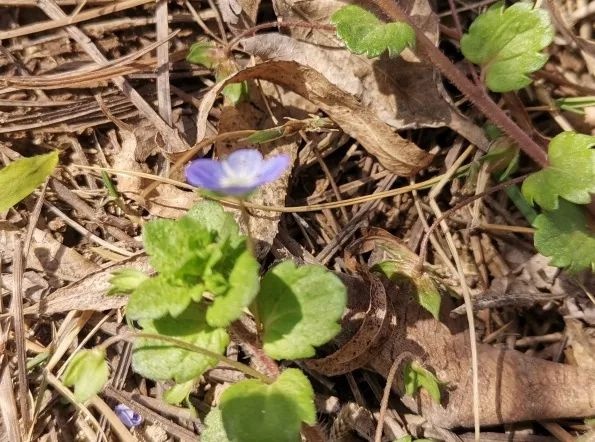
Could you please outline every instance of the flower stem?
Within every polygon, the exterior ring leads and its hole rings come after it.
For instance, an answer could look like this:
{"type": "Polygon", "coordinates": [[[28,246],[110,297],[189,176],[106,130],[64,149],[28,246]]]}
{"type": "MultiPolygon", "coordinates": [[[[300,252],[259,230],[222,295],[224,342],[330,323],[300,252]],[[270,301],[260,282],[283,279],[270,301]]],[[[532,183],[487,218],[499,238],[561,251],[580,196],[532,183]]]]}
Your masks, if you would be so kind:
{"type": "Polygon", "coordinates": [[[256,258],[255,250],[255,246],[253,238],[251,233],[250,222],[250,214],[247,208],[243,199],[238,199],[241,218],[241,222],[245,225],[247,238],[247,247],[250,253],[256,258]]]}
{"type": "Polygon", "coordinates": [[[489,119],[500,128],[517,143],[520,149],[537,163],[541,168],[548,166],[547,154],[537,143],[509,118],[503,110],[480,88],[475,85],[446,57],[410,18],[394,0],[369,0],[378,7],[393,20],[406,22],[415,30],[418,47],[441,72],[446,77],[489,119]]]}
{"type": "Polygon", "coordinates": [[[242,372],[248,376],[258,379],[263,382],[269,384],[275,380],[246,365],[228,358],[224,356],[201,347],[199,347],[178,339],[157,334],[138,332],[130,332],[124,334],[113,336],[97,347],[104,350],[111,345],[119,341],[126,341],[131,342],[136,338],[152,339],[166,342],[189,351],[201,354],[214,359],[237,370],[242,372]]]}

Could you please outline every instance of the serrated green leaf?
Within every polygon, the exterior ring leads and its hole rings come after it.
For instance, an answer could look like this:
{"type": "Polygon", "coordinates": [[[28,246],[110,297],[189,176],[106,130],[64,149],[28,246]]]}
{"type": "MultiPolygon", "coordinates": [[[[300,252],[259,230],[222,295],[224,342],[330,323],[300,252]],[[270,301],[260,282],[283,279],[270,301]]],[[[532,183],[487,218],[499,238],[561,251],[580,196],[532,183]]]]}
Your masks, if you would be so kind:
{"type": "Polygon", "coordinates": [[[287,369],[271,384],[265,384],[258,380],[249,380],[238,382],[227,389],[221,396],[220,406],[225,432],[231,442],[296,442],[300,440],[299,434],[302,421],[312,426],[316,420],[316,412],[314,404],[314,392],[307,377],[298,369],[287,369]]]}
{"type": "Polygon", "coordinates": [[[228,279],[228,289],[223,293],[214,297],[213,303],[207,308],[207,322],[214,327],[225,327],[240,317],[244,309],[251,304],[258,292],[259,288],[259,262],[246,250],[241,253],[237,258],[233,260],[233,268],[229,274],[228,279]]]}
{"type": "Polygon", "coordinates": [[[135,269],[124,269],[113,272],[109,281],[110,287],[107,295],[120,294],[128,294],[134,291],[138,286],[150,277],[143,272],[135,269]]]}
{"type": "Polygon", "coordinates": [[[343,314],[346,303],[346,289],[339,278],[323,267],[312,265],[297,267],[292,261],[286,261],[269,270],[261,282],[261,290],[256,301],[258,315],[263,325],[263,348],[266,354],[276,359],[291,359],[312,357],[315,353],[315,347],[326,343],[341,330],[337,322],[343,314]]]}
{"type": "Polygon", "coordinates": [[[529,75],[538,70],[547,62],[548,55],[540,52],[553,41],[554,31],[548,12],[544,9],[534,8],[531,2],[520,1],[507,8],[500,2],[490,7],[487,11],[476,18],[469,28],[469,33],[464,35],[461,40],[461,49],[465,57],[472,62],[482,66],[488,88],[495,92],[506,92],[520,89],[530,84],[532,80],[529,75]]]}
{"type": "Polygon", "coordinates": [[[189,210],[185,216],[193,219],[199,223],[209,231],[217,233],[219,242],[224,239],[229,239],[235,248],[241,237],[238,225],[233,216],[229,212],[225,212],[221,204],[214,201],[205,200],[198,203],[189,210]]]}
{"type": "Polygon", "coordinates": [[[357,54],[364,54],[370,58],[379,56],[387,50],[390,57],[399,55],[404,49],[415,45],[415,31],[405,22],[382,23],[374,14],[359,6],[347,5],[336,11],[331,17],[331,23],[335,25],[338,37],[344,41],[348,49],[357,54]]]}
{"type": "Polygon", "coordinates": [[[440,383],[436,377],[430,372],[414,361],[405,367],[404,377],[406,394],[413,396],[420,388],[424,388],[436,403],[440,403],[441,398],[440,387],[440,383]]]}
{"type": "Polygon", "coordinates": [[[548,151],[549,166],[531,175],[523,182],[522,191],[525,197],[531,203],[535,202],[548,211],[558,208],[558,198],[560,197],[577,204],[588,204],[591,200],[591,193],[595,193],[595,150],[591,147],[595,146],[595,137],[571,132],[563,132],[551,140],[548,151]]]}
{"type": "Polygon", "coordinates": [[[96,394],[99,393],[107,381],[109,376],[109,370],[104,350],[97,349],[88,349],[79,351],[71,360],[63,375],[63,381],[65,386],[74,386],[74,394],[77,400],[81,402],[85,402],[96,394]]]}
{"type": "MultiPolygon", "coordinates": [[[[203,372],[217,363],[215,359],[176,346],[170,343],[153,339],[140,338],[135,341],[133,349],[132,365],[134,370],[141,375],[154,380],[174,380],[177,384],[184,383],[200,376],[203,372]]],[[[139,321],[144,333],[155,333],[181,340],[198,347],[222,354],[229,342],[229,337],[224,329],[211,327],[207,324],[205,308],[195,303],[191,303],[188,308],[177,317],[166,316],[160,319],[139,321]]]]}
{"type": "Polygon", "coordinates": [[[551,258],[550,264],[559,267],[567,267],[570,272],[577,272],[589,268],[595,272],[595,235],[594,226],[588,222],[586,215],[580,207],[561,199],[558,208],[553,211],[546,211],[538,216],[533,224],[536,229],[534,240],[535,247],[542,254],[551,258]]]}
{"type": "Polygon", "coordinates": [[[216,234],[207,230],[202,224],[191,218],[185,216],[177,220],[157,220],[151,221],[144,226],[143,233],[143,240],[146,251],[151,258],[151,263],[155,269],[171,278],[176,276],[185,277],[201,277],[212,259],[211,257],[217,248],[214,244],[216,234]]]}
{"type": "Polygon", "coordinates": [[[177,405],[181,403],[186,400],[195,387],[199,379],[193,379],[181,384],[176,384],[164,392],[163,397],[166,402],[173,405],[177,405]]]}
{"type": "Polygon", "coordinates": [[[12,162],[0,170],[0,212],[4,212],[22,200],[30,194],[50,176],[58,163],[59,156],[57,151],[53,151],[47,154],[31,157],[18,159],[12,162]]]}
{"type": "Polygon", "coordinates": [[[151,319],[157,319],[168,315],[176,317],[186,310],[192,300],[197,301],[201,299],[204,289],[203,285],[183,286],[175,285],[163,275],[159,275],[146,280],[142,283],[134,290],[129,299],[126,312],[127,316],[132,320],[151,319]]]}
{"type": "Polygon", "coordinates": [[[204,424],[205,426],[204,430],[201,434],[201,442],[230,442],[229,438],[228,438],[223,425],[222,414],[220,408],[216,407],[213,407],[206,416],[204,420],[204,424]]]}

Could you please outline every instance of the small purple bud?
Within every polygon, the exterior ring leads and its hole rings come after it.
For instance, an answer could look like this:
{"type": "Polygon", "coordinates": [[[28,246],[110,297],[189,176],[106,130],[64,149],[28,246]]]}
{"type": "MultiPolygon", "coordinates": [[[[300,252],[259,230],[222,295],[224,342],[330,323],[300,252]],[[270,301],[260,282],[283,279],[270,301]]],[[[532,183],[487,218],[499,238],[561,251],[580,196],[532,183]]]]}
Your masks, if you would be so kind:
{"type": "Polygon", "coordinates": [[[254,149],[240,149],[233,152],[224,160],[199,159],[192,162],[186,167],[186,177],[188,182],[195,186],[221,194],[241,197],[247,195],[261,186],[278,179],[289,166],[291,159],[288,154],[280,154],[265,159],[259,151],[254,149]]]}
{"type": "Polygon", "coordinates": [[[120,404],[115,407],[115,413],[126,427],[130,428],[134,428],[138,426],[142,423],[143,419],[141,415],[131,409],[127,406],[123,404],[120,404]]]}

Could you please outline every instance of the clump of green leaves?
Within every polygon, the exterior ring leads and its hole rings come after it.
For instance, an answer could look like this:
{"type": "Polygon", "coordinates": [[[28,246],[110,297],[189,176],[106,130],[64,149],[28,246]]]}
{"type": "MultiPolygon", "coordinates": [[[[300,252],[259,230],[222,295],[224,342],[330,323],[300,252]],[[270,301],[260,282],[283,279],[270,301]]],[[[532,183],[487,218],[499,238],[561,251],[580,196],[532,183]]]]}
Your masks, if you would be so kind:
{"type": "Polygon", "coordinates": [[[461,38],[461,49],[465,57],[470,61],[481,66],[483,76],[489,89],[495,92],[507,92],[521,89],[531,83],[530,74],[542,68],[549,56],[541,51],[553,41],[554,31],[548,12],[542,9],[534,8],[532,2],[520,1],[506,8],[503,2],[496,3],[484,13],[477,17],[470,27],[469,32],[461,38]]]}
{"type": "MultiPolygon", "coordinates": [[[[201,39],[192,45],[186,58],[189,63],[201,65],[214,71],[216,81],[218,82],[237,72],[234,62],[226,53],[223,48],[219,46],[215,43],[206,39],[201,39]]],[[[246,97],[248,92],[248,86],[247,82],[228,84],[221,92],[231,105],[236,105],[246,97]]]]}
{"type": "Polygon", "coordinates": [[[544,212],[534,219],[533,224],[537,230],[534,239],[536,248],[541,253],[552,258],[551,264],[561,267],[567,267],[569,271],[575,272],[590,268],[595,270],[595,234],[592,222],[588,221],[588,216],[577,204],[589,204],[595,189],[595,137],[569,132],[564,132],[553,138],[549,146],[549,166],[529,176],[523,183],[522,193],[529,202],[541,206],[544,212]]]}
{"type": "Polygon", "coordinates": [[[0,170],[0,212],[4,212],[22,200],[30,194],[51,175],[58,163],[58,152],[54,151],[47,154],[34,156],[35,157],[21,158],[16,160],[0,170]]]}
{"type": "MultiPolygon", "coordinates": [[[[292,359],[314,356],[316,346],[324,345],[340,331],[338,322],[346,306],[346,289],[338,277],[322,267],[310,265],[299,267],[291,262],[280,263],[268,271],[260,281],[258,263],[248,249],[246,237],[241,234],[233,217],[216,202],[201,202],[179,220],[155,220],[146,224],[143,233],[145,249],[157,274],[150,276],[133,269],[122,270],[112,276],[110,294],[129,294],[127,317],[135,323],[140,331],[134,341],[132,367],[138,373],[150,379],[175,383],[163,397],[172,403],[185,401],[204,372],[220,361],[230,339],[226,328],[252,306],[258,319],[264,353],[273,359],[292,359]]],[[[219,407],[212,410],[206,420],[207,428],[204,435],[205,441],[293,441],[298,439],[301,423],[315,424],[314,392],[306,376],[298,369],[288,369],[267,383],[266,377],[238,382],[224,392],[219,407]]],[[[81,351],[66,370],[65,383],[75,388],[75,393],[80,400],[86,400],[101,389],[109,376],[103,348],[81,351]]]]}
{"type": "Polygon", "coordinates": [[[357,5],[348,5],[336,11],[331,17],[331,21],[336,27],[337,36],[344,41],[349,50],[357,54],[364,54],[370,58],[377,57],[386,52],[392,57],[399,55],[404,49],[415,45],[415,32],[409,24],[403,22],[383,23],[372,13],[357,5]]]}

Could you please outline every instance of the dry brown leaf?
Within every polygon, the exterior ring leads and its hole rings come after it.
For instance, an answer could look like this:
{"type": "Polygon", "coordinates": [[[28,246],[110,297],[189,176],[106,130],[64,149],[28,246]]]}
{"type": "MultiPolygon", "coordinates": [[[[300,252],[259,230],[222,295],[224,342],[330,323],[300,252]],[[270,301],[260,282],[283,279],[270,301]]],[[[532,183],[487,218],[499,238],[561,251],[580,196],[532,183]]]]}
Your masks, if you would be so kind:
{"type": "Polygon", "coordinates": [[[396,174],[406,176],[412,176],[425,167],[432,161],[433,156],[424,151],[411,142],[402,138],[353,97],[328,81],[323,75],[308,67],[295,62],[283,61],[270,61],[245,69],[218,83],[204,96],[200,106],[197,122],[198,140],[204,139],[208,113],[220,91],[226,84],[257,78],[275,83],[300,95],[320,107],[345,132],[360,142],[369,153],[375,156],[384,167],[396,174]]]}
{"type": "Polygon", "coordinates": [[[248,26],[252,26],[256,23],[256,19],[260,2],[260,0],[218,0],[217,4],[221,13],[223,20],[231,26],[241,24],[248,26]],[[245,22],[243,23],[239,22],[241,18],[245,22]]]}
{"type": "MultiPolygon", "coordinates": [[[[27,257],[27,268],[45,272],[61,279],[68,281],[76,281],[92,272],[97,270],[100,267],[72,249],[63,245],[48,233],[36,228],[33,234],[30,251],[27,257]]],[[[8,255],[12,253],[14,232],[4,232],[0,237],[0,248],[8,255]]]]}
{"type": "Polygon", "coordinates": [[[109,281],[114,271],[132,268],[147,273],[152,273],[153,270],[149,263],[149,258],[145,255],[137,255],[90,274],[76,282],[57,290],[39,303],[24,309],[24,314],[50,314],[75,310],[86,310],[103,311],[121,307],[126,304],[128,298],[124,296],[112,296],[106,295],[110,287],[109,281]]]}
{"type": "MultiPolygon", "coordinates": [[[[291,53],[281,44],[276,47],[263,43],[263,49],[252,46],[260,57],[286,59],[292,55],[309,58],[308,65],[322,73],[332,82],[348,92],[359,89],[360,93],[356,95],[364,105],[372,109],[381,120],[398,129],[429,127],[440,127],[449,124],[452,118],[452,108],[445,99],[437,73],[433,66],[417,59],[411,51],[405,51],[402,57],[390,59],[383,57],[379,59],[371,60],[363,56],[353,54],[344,48],[344,44],[332,34],[327,32],[302,28],[291,28],[289,34],[299,40],[304,40],[308,42],[291,45],[291,53]],[[327,76],[328,72],[337,69],[341,73],[337,75],[327,76]],[[353,88],[353,77],[357,78],[361,86],[353,88]]],[[[336,10],[351,2],[336,0],[274,0],[275,11],[279,17],[286,21],[306,21],[329,23],[330,17],[336,10]]],[[[426,0],[407,0],[400,2],[414,21],[431,41],[438,43],[438,19],[426,0]]],[[[264,40],[271,37],[257,36],[252,41],[264,40]]]]}
{"type": "Polygon", "coordinates": [[[567,351],[572,352],[572,358],[578,367],[589,369],[595,367],[595,334],[591,328],[585,328],[581,322],[575,319],[566,319],[566,333],[568,337],[568,343],[570,347],[567,351]]]}

